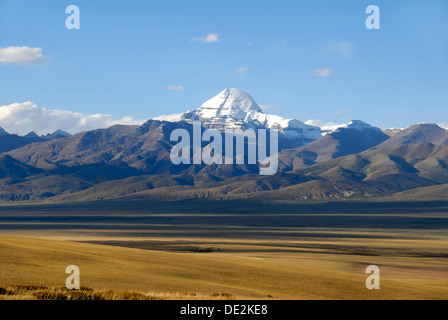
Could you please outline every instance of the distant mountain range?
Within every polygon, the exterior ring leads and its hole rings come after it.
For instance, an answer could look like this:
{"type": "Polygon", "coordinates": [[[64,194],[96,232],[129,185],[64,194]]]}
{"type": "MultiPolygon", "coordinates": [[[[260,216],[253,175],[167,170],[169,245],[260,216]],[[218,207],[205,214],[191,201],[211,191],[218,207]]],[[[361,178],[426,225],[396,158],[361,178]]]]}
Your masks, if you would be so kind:
{"type": "Polygon", "coordinates": [[[45,135],[39,136],[33,131],[24,136],[21,136],[17,134],[11,134],[7,132],[2,128],[0,126],[0,153],[6,152],[12,150],[22,147],[31,143],[38,142],[46,141],[71,136],[71,134],[62,130],[57,130],[51,133],[45,135]]]}
{"type": "Polygon", "coordinates": [[[106,199],[146,199],[171,200],[203,198],[216,200],[237,199],[254,199],[262,201],[324,201],[340,199],[358,199],[375,198],[425,200],[448,200],[448,131],[434,124],[418,124],[404,130],[381,130],[357,119],[344,126],[325,131],[295,119],[286,119],[279,116],[265,114],[258,105],[248,94],[236,89],[226,89],[197,109],[180,114],[159,117],[148,121],[140,126],[117,126],[70,135],[61,131],[40,137],[33,133],[23,136],[9,134],[0,128],[0,201],[6,202],[15,201],[92,201],[106,199]],[[259,176],[257,165],[173,165],[170,159],[170,151],[175,143],[170,141],[170,134],[176,129],[182,128],[191,133],[193,121],[201,121],[204,130],[208,128],[218,129],[222,132],[226,129],[275,129],[279,131],[279,172],[272,176],[259,176]]]}

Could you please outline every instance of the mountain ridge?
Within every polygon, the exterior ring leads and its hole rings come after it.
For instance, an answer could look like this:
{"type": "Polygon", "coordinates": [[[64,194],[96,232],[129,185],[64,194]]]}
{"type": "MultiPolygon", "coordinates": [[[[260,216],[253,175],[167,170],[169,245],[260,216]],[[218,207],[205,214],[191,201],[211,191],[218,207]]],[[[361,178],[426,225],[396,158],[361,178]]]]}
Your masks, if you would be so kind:
{"type": "Polygon", "coordinates": [[[415,194],[430,199],[429,190],[435,190],[439,200],[445,188],[440,186],[448,185],[448,131],[435,124],[419,124],[390,133],[356,119],[327,133],[317,127],[309,126],[298,120],[264,114],[258,104],[248,94],[236,89],[226,89],[197,109],[178,115],[150,119],[142,125],[118,125],[103,129],[87,131],[71,135],[59,131],[50,140],[31,134],[24,137],[8,134],[0,136],[0,151],[5,153],[0,158],[0,200],[5,202],[14,201],[60,202],[69,201],[92,201],[108,199],[152,199],[161,200],[204,199],[226,200],[231,199],[254,199],[258,201],[320,201],[383,198],[408,198],[415,194]],[[171,133],[177,129],[185,129],[192,137],[193,121],[202,121],[202,132],[209,128],[219,129],[223,135],[226,129],[256,129],[279,130],[279,171],[276,175],[264,177],[258,175],[258,165],[173,165],[169,154],[175,142],[170,140],[171,133]],[[8,139],[15,142],[7,145],[8,139]]]}

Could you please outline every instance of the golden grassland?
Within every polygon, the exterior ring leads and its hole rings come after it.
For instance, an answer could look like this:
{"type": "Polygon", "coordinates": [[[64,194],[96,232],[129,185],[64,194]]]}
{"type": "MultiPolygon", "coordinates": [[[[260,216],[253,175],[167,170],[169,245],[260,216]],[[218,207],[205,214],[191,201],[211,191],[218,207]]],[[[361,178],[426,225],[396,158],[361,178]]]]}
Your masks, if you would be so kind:
{"type": "MultiPolygon", "coordinates": [[[[143,249],[138,247],[139,239],[118,245],[97,244],[32,237],[0,235],[0,299],[108,299],[425,299],[448,299],[448,277],[447,240],[444,236],[387,239],[331,238],[309,238],[298,241],[262,239],[201,239],[202,243],[195,242],[194,247],[213,248],[209,251],[195,252],[185,250],[175,251],[143,249]],[[64,269],[69,265],[77,265],[80,269],[82,291],[70,292],[63,289],[67,275],[64,269]],[[381,290],[367,290],[365,268],[370,264],[379,265],[381,272],[381,290]]],[[[179,244],[178,239],[166,239],[174,247],[179,244]]],[[[184,240],[182,249],[189,245],[184,240]]]]}

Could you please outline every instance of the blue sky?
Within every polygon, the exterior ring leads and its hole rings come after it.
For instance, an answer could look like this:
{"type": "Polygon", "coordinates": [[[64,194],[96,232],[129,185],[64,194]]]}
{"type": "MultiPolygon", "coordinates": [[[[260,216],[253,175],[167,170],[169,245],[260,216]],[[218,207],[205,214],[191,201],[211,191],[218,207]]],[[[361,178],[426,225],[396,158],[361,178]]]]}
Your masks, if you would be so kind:
{"type": "Polygon", "coordinates": [[[448,1],[388,0],[265,1],[261,0],[217,1],[178,0],[174,1],[102,1],[0,0],[0,48],[17,47],[41,48],[39,61],[28,63],[0,63],[0,107],[29,101],[40,108],[65,110],[86,114],[110,114],[114,120],[129,116],[135,119],[146,119],[164,114],[176,113],[195,108],[227,87],[238,88],[249,93],[259,104],[271,106],[268,112],[305,121],[311,119],[327,122],[344,123],[357,118],[380,127],[405,127],[418,122],[448,122],[448,1]],[[381,9],[381,30],[369,30],[365,27],[366,7],[373,4],[381,9]],[[65,8],[72,4],[78,5],[81,15],[81,30],[67,30],[65,8]],[[212,42],[203,41],[211,33],[219,37],[212,42]],[[168,90],[169,86],[176,86],[184,90],[168,90]]]}

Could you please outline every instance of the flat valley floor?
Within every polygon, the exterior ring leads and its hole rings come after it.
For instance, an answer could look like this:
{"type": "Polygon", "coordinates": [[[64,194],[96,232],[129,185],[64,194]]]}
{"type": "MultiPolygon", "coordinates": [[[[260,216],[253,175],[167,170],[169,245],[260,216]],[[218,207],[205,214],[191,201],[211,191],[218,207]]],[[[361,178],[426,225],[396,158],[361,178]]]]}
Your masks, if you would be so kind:
{"type": "Polygon", "coordinates": [[[448,299],[448,202],[339,202],[320,204],[266,204],[243,201],[123,202],[104,201],[91,203],[0,206],[0,299],[34,299],[55,297],[44,292],[62,292],[67,276],[64,269],[71,264],[79,267],[82,290],[109,299],[147,298],[152,299],[432,299],[448,299]],[[368,290],[365,283],[368,276],[365,272],[368,265],[377,265],[380,270],[380,290],[368,290]]]}

